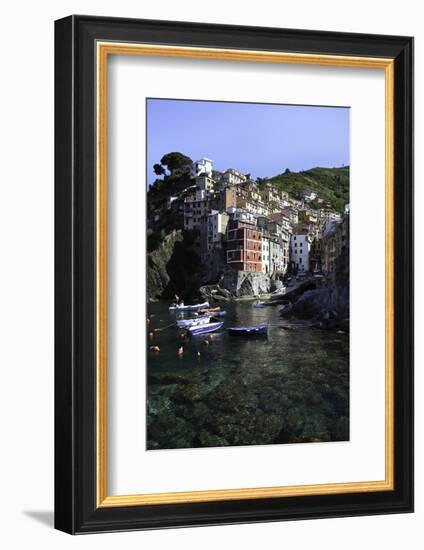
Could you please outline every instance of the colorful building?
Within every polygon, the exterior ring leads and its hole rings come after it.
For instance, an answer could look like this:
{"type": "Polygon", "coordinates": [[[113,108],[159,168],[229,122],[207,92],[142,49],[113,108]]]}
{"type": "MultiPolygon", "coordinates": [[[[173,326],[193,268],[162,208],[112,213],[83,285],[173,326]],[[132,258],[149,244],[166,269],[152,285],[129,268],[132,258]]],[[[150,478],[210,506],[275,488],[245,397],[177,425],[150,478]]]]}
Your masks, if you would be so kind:
{"type": "Polygon", "coordinates": [[[227,265],[233,269],[238,271],[257,272],[262,272],[262,232],[254,224],[238,219],[231,218],[228,223],[227,234],[227,265]]]}

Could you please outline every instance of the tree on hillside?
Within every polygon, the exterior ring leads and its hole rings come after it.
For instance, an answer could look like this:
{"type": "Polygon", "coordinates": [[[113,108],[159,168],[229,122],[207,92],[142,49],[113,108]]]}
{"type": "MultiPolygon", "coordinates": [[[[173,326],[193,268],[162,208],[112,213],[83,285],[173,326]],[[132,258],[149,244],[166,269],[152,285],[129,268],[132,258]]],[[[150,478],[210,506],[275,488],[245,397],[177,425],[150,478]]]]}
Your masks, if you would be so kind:
{"type": "Polygon", "coordinates": [[[156,175],[161,176],[159,175],[164,175],[166,171],[162,165],[158,163],[157,163],[153,165],[153,170],[156,175]]]}
{"type": "Polygon", "coordinates": [[[161,162],[160,160],[161,165],[166,167],[172,175],[176,170],[181,170],[186,167],[192,165],[192,159],[185,155],[179,152],[170,152],[162,157],[161,162]]]}

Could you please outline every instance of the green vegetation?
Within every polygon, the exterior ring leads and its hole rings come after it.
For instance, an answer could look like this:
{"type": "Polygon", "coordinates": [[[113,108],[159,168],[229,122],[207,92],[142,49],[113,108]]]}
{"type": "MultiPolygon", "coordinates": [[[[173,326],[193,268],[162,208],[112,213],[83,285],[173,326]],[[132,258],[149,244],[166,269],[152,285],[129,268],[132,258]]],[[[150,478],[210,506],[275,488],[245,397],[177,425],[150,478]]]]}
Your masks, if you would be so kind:
{"type": "Polygon", "coordinates": [[[190,167],[192,162],[189,157],[179,152],[172,152],[162,156],[160,163],[153,164],[153,170],[156,175],[164,177],[155,180],[153,184],[149,187],[148,199],[150,203],[158,203],[173,195],[178,194],[188,187],[195,184],[194,178],[190,177],[190,167]],[[169,174],[166,173],[168,169],[169,174]]]}
{"type": "MultiPolygon", "coordinates": [[[[344,207],[349,201],[349,166],[337,168],[326,168],[318,167],[300,172],[292,172],[286,169],[284,173],[270,178],[258,178],[258,184],[262,187],[269,181],[277,190],[288,192],[292,198],[300,198],[302,192],[314,192],[330,203],[332,208],[338,211],[342,212],[344,207]]],[[[323,205],[313,200],[309,205],[313,208],[322,208],[323,205]]]]}
{"type": "MultiPolygon", "coordinates": [[[[192,162],[191,158],[179,152],[170,152],[163,156],[160,162],[162,166],[167,168],[172,175],[177,171],[182,171],[191,166],[192,162]]],[[[155,164],[154,167],[155,173],[157,173],[156,171],[160,165],[155,164]]]]}

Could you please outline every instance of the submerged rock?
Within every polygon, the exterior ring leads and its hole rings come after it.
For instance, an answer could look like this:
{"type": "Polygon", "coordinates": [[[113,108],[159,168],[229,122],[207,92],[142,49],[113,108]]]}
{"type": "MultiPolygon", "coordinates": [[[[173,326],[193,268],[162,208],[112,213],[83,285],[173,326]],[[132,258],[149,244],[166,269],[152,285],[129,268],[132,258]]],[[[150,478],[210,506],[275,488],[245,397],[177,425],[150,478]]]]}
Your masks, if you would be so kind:
{"type": "Polygon", "coordinates": [[[188,384],[191,382],[190,378],[181,375],[175,374],[171,374],[165,373],[167,374],[160,374],[148,375],[148,385],[162,385],[183,384],[188,384]]]}
{"type": "Polygon", "coordinates": [[[219,413],[215,416],[211,429],[221,437],[223,437],[231,445],[258,445],[275,443],[282,426],[282,418],[278,415],[266,414],[260,410],[249,412],[240,412],[236,415],[226,415],[219,413]]]}
{"type": "Polygon", "coordinates": [[[257,397],[253,392],[249,392],[242,384],[233,381],[229,383],[221,383],[209,394],[207,402],[210,408],[221,411],[230,413],[247,412],[252,409],[255,410],[257,406],[257,397]]]}
{"type": "Polygon", "coordinates": [[[186,402],[191,403],[202,400],[211,391],[211,387],[209,385],[200,383],[190,383],[179,389],[174,393],[174,400],[178,402],[186,402]]]}
{"type": "Polygon", "coordinates": [[[152,420],[152,417],[156,417],[165,413],[170,412],[172,406],[170,398],[164,395],[156,395],[154,396],[149,396],[147,400],[147,411],[148,417],[147,415],[148,422],[152,420]]]}
{"type": "Polygon", "coordinates": [[[200,447],[217,447],[228,446],[229,442],[224,438],[217,435],[211,433],[205,430],[201,430],[197,436],[198,442],[200,447]]]}
{"type": "Polygon", "coordinates": [[[157,442],[160,446],[160,448],[187,448],[193,446],[193,441],[195,436],[195,432],[191,424],[185,420],[172,414],[163,414],[151,422],[149,429],[149,439],[157,442]]]}

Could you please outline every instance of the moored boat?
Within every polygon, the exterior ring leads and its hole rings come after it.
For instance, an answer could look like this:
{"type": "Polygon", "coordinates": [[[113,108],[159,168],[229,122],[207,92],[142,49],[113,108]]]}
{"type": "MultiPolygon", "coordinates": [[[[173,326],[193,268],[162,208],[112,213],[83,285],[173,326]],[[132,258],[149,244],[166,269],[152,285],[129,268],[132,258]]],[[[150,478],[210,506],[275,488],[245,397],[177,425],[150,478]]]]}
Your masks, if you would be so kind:
{"type": "Polygon", "coordinates": [[[204,302],[199,304],[187,305],[186,305],[182,302],[178,304],[171,304],[171,306],[169,306],[169,310],[172,311],[197,311],[200,309],[205,309],[209,307],[209,302],[204,302]]]}
{"type": "Polygon", "coordinates": [[[205,316],[201,317],[196,317],[188,319],[183,319],[177,320],[176,324],[177,324],[178,328],[186,328],[190,326],[197,325],[202,325],[210,322],[210,316],[205,316]]]}
{"type": "Polygon", "coordinates": [[[255,326],[237,327],[227,328],[228,332],[230,336],[241,337],[267,336],[268,332],[268,324],[260,324],[255,326]]]}
{"type": "Polygon", "coordinates": [[[218,310],[215,308],[212,309],[200,310],[199,309],[199,314],[205,315],[209,315],[212,317],[221,317],[226,315],[226,311],[224,310],[220,310],[220,308],[218,308],[218,310]]]}
{"type": "Polygon", "coordinates": [[[215,321],[217,322],[211,322],[199,325],[192,325],[187,327],[186,329],[189,334],[192,335],[204,334],[205,333],[214,332],[218,330],[222,327],[224,323],[219,321],[215,321]]]}
{"type": "Polygon", "coordinates": [[[221,311],[221,307],[219,306],[215,307],[209,307],[206,309],[201,309],[200,308],[199,313],[217,313],[221,311]]]}

